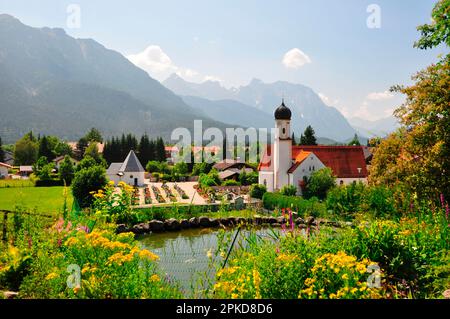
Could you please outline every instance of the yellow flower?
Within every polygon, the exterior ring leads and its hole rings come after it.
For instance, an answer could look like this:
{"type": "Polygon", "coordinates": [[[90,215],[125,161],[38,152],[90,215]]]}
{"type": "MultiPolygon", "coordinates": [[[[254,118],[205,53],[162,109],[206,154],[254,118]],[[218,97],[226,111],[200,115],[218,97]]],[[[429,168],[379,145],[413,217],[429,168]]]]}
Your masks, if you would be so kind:
{"type": "Polygon", "coordinates": [[[348,279],[348,275],[347,274],[343,274],[341,278],[344,280],[347,280],[348,279]]]}
{"type": "Polygon", "coordinates": [[[79,292],[77,291],[80,291],[81,287],[77,286],[78,287],[73,288],[73,291],[75,294],[79,292]]]}
{"type": "Polygon", "coordinates": [[[255,299],[261,299],[260,288],[261,279],[260,276],[259,272],[255,269],[253,269],[253,281],[255,289],[255,299]]]}
{"type": "Polygon", "coordinates": [[[160,281],[160,277],[156,274],[154,274],[150,277],[150,281],[153,282],[158,282],[160,281]]]}
{"type": "Polygon", "coordinates": [[[239,297],[239,295],[235,293],[232,293],[231,296],[232,299],[238,299],[239,297]]]}
{"type": "Polygon", "coordinates": [[[70,246],[76,245],[79,242],[77,238],[75,237],[70,237],[70,239],[69,237],[65,243],[65,245],[70,246]]]}
{"type": "Polygon", "coordinates": [[[59,275],[53,272],[49,274],[48,274],[45,279],[47,280],[51,280],[55,278],[59,277],[59,275]]]}
{"type": "Polygon", "coordinates": [[[159,256],[158,256],[150,251],[145,249],[144,249],[139,252],[139,257],[143,259],[146,258],[152,261],[156,261],[159,260],[159,256]]]}

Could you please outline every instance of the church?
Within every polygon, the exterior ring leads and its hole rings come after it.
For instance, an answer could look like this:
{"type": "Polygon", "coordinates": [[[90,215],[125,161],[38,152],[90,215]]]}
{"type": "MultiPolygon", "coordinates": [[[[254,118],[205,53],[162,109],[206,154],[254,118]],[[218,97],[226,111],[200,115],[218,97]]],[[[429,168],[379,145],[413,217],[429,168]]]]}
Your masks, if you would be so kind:
{"type": "Polygon", "coordinates": [[[314,145],[294,145],[291,136],[291,121],[292,111],[283,103],[274,111],[275,123],[275,134],[273,144],[267,146],[258,166],[259,176],[259,184],[264,184],[269,192],[280,190],[284,185],[293,185],[298,189],[297,194],[301,196],[302,190],[306,184],[307,179],[312,175],[312,173],[325,167],[330,167],[336,177],[337,185],[348,184],[354,181],[358,181],[367,182],[367,169],[363,146],[336,146],[314,145]]]}

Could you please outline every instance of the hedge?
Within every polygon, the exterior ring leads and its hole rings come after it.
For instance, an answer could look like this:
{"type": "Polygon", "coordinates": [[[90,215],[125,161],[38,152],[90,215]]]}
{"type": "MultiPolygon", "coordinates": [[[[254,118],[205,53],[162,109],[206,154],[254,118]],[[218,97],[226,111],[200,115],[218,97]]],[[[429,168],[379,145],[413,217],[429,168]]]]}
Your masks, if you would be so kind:
{"type": "Polygon", "coordinates": [[[35,185],[37,187],[45,187],[60,186],[64,186],[64,181],[60,180],[36,180],[35,185]]]}
{"type": "Polygon", "coordinates": [[[323,215],[327,212],[324,204],[318,201],[318,199],[314,197],[308,200],[298,196],[287,196],[277,193],[266,192],[263,196],[263,204],[264,208],[270,210],[286,208],[290,208],[295,211],[301,214],[308,215],[316,216],[323,215]]]}

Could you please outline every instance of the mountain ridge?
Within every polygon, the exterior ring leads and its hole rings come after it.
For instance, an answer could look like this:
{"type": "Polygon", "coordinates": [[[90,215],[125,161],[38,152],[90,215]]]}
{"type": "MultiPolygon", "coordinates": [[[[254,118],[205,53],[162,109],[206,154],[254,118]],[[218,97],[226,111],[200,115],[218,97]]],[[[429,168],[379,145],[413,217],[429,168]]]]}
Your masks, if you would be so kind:
{"type": "Polygon", "coordinates": [[[75,39],[59,28],[35,28],[25,25],[16,18],[6,14],[0,14],[0,97],[0,113],[8,115],[0,117],[0,134],[5,142],[13,142],[30,129],[42,134],[54,134],[76,140],[86,132],[88,123],[104,131],[106,136],[110,134],[118,135],[124,132],[139,134],[147,133],[168,139],[172,130],[177,127],[192,129],[194,119],[202,119],[204,126],[225,128],[225,124],[199,114],[197,110],[184,103],[182,99],[128,60],[120,53],[107,48],[92,39],[75,39]],[[88,104],[91,117],[87,118],[76,108],[82,108],[88,104]],[[124,109],[107,96],[117,97],[128,108],[124,109]],[[122,124],[126,118],[134,118],[126,125],[122,124]],[[148,114],[145,116],[134,116],[137,114],[148,114]],[[53,121],[56,117],[61,123],[53,121]],[[87,91],[80,91],[81,86],[87,91]],[[98,120],[92,122],[92,117],[98,120]]]}

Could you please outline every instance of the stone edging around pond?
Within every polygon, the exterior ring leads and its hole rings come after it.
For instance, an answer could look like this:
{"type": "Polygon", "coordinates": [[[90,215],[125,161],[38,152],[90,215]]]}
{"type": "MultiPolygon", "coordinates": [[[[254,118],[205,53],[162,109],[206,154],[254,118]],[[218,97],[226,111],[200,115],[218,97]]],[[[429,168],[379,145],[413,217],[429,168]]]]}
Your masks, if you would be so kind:
{"type": "MultiPolygon", "coordinates": [[[[269,225],[273,227],[281,227],[282,224],[286,224],[287,220],[283,217],[261,217],[247,218],[239,217],[217,218],[211,218],[204,216],[199,217],[193,217],[189,219],[185,219],[179,220],[172,218],[165,220],[152,220],[146,223],[140,223],[128,228],[125,224],[117,224],[116,233],[131,232],[138,235],[153,232],[175,231],[192,228],[206,228],[229,227],[237,226],[241,224],[258,226],[263,225],[269,225]]],[[[317,220],[313,217],[309,217],[305,220],[299,217],[294,220],[296,225],[301,228],[306,228],[309,226],[326,225],[334,227],[338,227],[353,226],[350,222],[345,223],[341,222],[322,220],[317,220]]]]}

